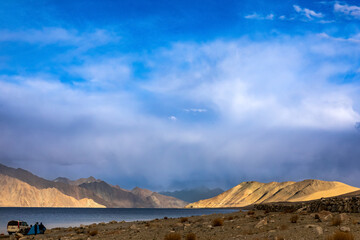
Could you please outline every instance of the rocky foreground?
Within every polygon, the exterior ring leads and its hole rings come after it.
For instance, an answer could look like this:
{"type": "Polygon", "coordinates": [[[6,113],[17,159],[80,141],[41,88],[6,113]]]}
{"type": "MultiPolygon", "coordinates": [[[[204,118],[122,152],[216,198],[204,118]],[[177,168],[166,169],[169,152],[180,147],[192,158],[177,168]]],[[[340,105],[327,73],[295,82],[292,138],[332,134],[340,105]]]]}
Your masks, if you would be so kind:
{"type": "Polygon", "coordinates": [[[48,230],[42,235],[23,237],[19,239],[60,239],[64,240],[97,239],[142,240],[147,239],[151,240],[155,239],[164,240],[187,240],[202,239],[206,240],[225,239],[290,239],[302,239],[306,240],[321,239],[360,239],[360,213],[332,213],[328,211],[323,211],[316,213],[300,213],[268,212],[259,210],[246,212],[242,211],[226,214],[218,214],[172,219],[157,219],[150,221],[128,222],[118,222],[114,221],[107,223],[101,223],[78,227],[62,228],[56,228],[48,230]],[[334,238],[334,234],[338,234],[341,238],[334,238]]]}

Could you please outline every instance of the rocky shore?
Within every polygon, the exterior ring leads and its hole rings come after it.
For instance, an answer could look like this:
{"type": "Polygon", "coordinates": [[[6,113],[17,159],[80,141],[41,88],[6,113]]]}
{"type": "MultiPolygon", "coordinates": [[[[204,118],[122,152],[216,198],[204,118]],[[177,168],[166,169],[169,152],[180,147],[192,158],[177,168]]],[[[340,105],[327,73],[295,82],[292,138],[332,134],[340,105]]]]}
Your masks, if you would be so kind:
{"type": "Polygon", "coordinates": [[[254,209],[259,210],[263,210],[271,212],[294,212],[299,210],[313,213],[323,211],[337,212],[348,213],[360,213],[360,196],[354,196],[352,197],[341,197],[323,198],[323,199],[297,203],[290,203],[288,202],[280,203],[258,204],[254,205],[254,209]]]}
{"type": "MultiPolygon", "coordinates": [[[[347,238],[338,238],[341,239],[360,239],[360,213],[332,213],[328,211],[321,211],[317,213],[298,212],[298,213],[271,212],[257,210],[259,211],[242,211],[226,214],[217,214],[179,218],[173,219],[168,218],[160,219],[155,219],[151,221],[121,222],[112,221],[107,223],[103,223],[87,225],[81,225],[80,227],[58,228],[48,229],[44,235],[18,237],[22,240],[28,239],[77,240],[108,239],[131,240],[188,240],[201,239],[205,240],[244,239],[270,239],[274,240],[287,239],[299,240],[328,239],[335,239],[333,234],[341,234],[347,238]]],[[[10,239],[9,235],[1,238],[10,239]]]]}

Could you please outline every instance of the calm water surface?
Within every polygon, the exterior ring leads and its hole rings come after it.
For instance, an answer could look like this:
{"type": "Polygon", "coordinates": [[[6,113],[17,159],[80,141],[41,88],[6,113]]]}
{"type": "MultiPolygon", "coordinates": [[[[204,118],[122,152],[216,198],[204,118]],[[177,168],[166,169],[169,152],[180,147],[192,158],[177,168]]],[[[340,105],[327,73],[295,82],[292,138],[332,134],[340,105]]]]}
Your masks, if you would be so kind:
{"type": "Polygon", "coordinates": [[[35,224],[35,222],[42,222],[47,228],[60,227],[78,226],[81,224],[87,224],[103,222],[108,222],[113,220],[120,221],[124,221],[151,220],[157,218],[162,218],[166,216],[170,218],[182,217],[218,213],[227,213],[237,211],[236,209],[173,209],[135,208],[58,208],[0,208],[0,233],[6,233],[6,226],[8,221],[13,220],[21,220],[25,221],[29,224],[35,224]]]}

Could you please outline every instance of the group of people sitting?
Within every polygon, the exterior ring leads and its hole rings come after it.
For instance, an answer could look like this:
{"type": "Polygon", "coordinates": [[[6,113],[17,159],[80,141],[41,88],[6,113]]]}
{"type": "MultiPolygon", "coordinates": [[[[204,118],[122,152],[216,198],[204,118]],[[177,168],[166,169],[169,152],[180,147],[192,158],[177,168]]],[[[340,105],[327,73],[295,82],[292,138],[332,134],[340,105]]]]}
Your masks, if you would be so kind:
{"type": "Polygon", "coordinates": [[[46,228],[42,223],[41,221],[40,225],[37,221],[34,226],[30,225],[30,229],[27,234],[27,235],[31,235],[44,234],[44,233],[46,229],[46,228]]]}

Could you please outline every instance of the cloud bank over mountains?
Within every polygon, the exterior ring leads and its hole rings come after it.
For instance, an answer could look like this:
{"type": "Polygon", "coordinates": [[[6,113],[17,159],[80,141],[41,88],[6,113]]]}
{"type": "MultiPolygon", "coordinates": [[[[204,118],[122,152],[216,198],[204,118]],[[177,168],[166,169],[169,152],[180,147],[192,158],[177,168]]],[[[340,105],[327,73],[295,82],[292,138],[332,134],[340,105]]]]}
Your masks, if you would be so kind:
{"type": "MultiPolygon", "coordinates": [[[[80,30],[73,27],[46,27],[39,29],[1,30],[0,44],[13,47],[0,57],[0,157],[3,164],[28,169],[39,175],[50,178],[61,176],[73,178],[92,175],[127,188],[137,186],[161,190],[181,188],[190,186],[229,187],[246,180],[269,181],[300,180],[306,178],[320,178],[326,180],[340,180],[356,186],[360,185],[357,178],[360,168],[358,164],[360,137],[357,127],[360,120],[359,33],[355,29],[345,36],[323,29],[301,34],[294,34],[286,28],[274,35],[257,38],[250,34],[241,34],[225,38],[221,36],[200,41],[184,39],[161,44],[143,51],[131,51],[123,50],[128,35],[125,31],[96,27],[80,30]],[[15,47],[31,49],[32,53],[16,51],[15,47]],[[25,59],[35,58],[30,67],[25,59]],[[9,66],[12,61],[16,61],[16,67],[9,66]]],[[[296,4],[289,7],[287,18],[295,12],[310,20],[328,19],[329,13],[296,4]]],[[[331,13],[346,14],[356,20],[357,7],[338,2],[331,9],[331,13]]],[[[258,18],[281,22],[275,12],[239,16],[238,21],[253,21],[258,18]]],[[[335,22],[333,28],[340,27],[335,22]]]]}

